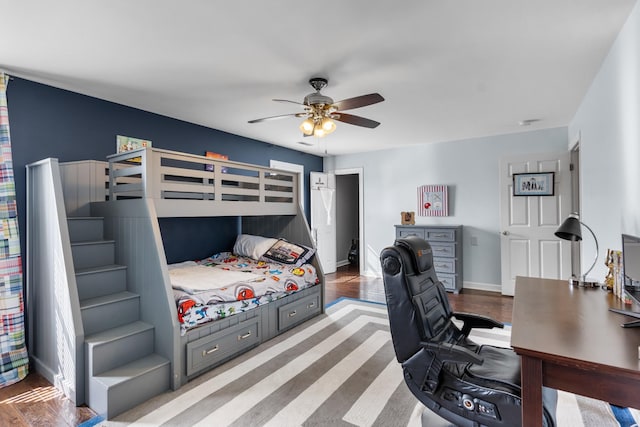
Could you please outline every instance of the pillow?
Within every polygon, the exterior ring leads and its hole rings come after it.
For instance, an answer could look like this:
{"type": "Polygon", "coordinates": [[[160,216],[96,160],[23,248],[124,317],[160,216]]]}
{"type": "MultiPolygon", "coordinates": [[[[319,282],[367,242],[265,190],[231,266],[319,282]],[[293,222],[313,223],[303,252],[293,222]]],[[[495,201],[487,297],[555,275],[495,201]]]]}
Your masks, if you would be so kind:
{"type": "Polygon", "coordinates": [[[265,252],[278,241],[277,239],[251,235],[242,234],[237,237],[233,250],[234,254],[251,258],[257,260],[262,257],[265,252]]]}
{"type": "Polygon", "coordinates": [[[267,250],[262,257],[263,260],[270,260],[285,264],[291,264],[299,267],[306,263],[315,253],[315,249],[289,242],[283,239],[280,239],[267,250]]]}

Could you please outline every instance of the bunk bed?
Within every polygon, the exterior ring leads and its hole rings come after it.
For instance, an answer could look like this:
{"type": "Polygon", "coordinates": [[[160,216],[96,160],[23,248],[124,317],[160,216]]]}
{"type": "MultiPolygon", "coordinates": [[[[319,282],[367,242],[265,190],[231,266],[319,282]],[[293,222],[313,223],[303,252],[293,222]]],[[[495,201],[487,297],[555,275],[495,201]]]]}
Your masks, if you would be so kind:
{"type": "Polygon", "coordinates": [[[28,166],[28,263],[31,317],[39,319],[31,334],[31,356],[40,372],[51,381],[63,384],[63,391],[77,404],[85,403],[110,417],[126,408],[119,402],[113,411],[91,384],[90,377],[96,363],[88,354],[93,343],[84,339],[98,319],[87,322],[73,268],[79,254],[71,248],[71,219],[100,218],[104,239],[114,243],[114,264],[126,266],[126,292],[139,295],[139,320],[153,326],[153,352],[169,362],[167,386],[175,390],[199,375],[300,324],[324,311],[324,276],[317,257],[313,256],[314,244],[298,199],[298,175],[286,171],[156,148],[146,148],[109,156],[107,162],[91,161],[58,164],[56,159],[46,159],[28,166]],[[194,269],[197,276],[205,270],[230,269],[230,265],[251,276],[243,282],[254,292],[255,281],[264,282],[264,269],[274,279],[265,292],[235,301],[219,296],[225,292],[196,285],[195,290],[176,282],[176,273],[194,269]],[[222,231],[201,237],[211,240],[212,251],[205,256],[194,259],[186,248],[175,247],[169,230],[172,220],[188,227],[191,221],[225,220],[222,231]],[[238,250],[247,238],[262,241],[261,253],[238,250]],[[282,246],[298,248],[293,253],[308,251],[305,257],[293,260],[283,256],[282,246]],[[55,324],[58,313],[66,313],[67,325],[62,328],[55,324]],[[224,308],[202,309],[217,298],[224,308]],[[52,289],[62,286],[65,298],[53,297],[52,289]],[[59,252],[65,260],[65,268],[59,269],[59,252]],[[68,337],[53,341],[47,337],[62,334],[68,337]],[[37,214],[54,209],[56,216],[37,214]],[[68,348],[58,348],[60,342],[68,343],[68,348]],[[287,280],[274,276],[289,273],[287,280]],[[211,315],[201,316],[207,310],[211,315]]]}
{"type": "MultiPolygon", "coordinates": [[[[215,320],[187,327],[179,321],[189,314],[181,310],[180,302],[185,300],[184,292],[174,289],[158,222],[162,218],[173,218],[235,216],[240,217],[240,234],[287,241],[308,248],[313,248],[310,231],[299,204],[297,174],[259,166],[154,148],[148,148],[108,156],[109,182],[109,201],[91,204],[91,213],[105,218],[105,236],[115,239],[118,261],[128,266],[130,277],[135,277],[131,284],[141,295],[142,313],[156,328],[156,350],[172,361],[174,389],[200,374],[322,312],[324,305],[323,275],[317,257],[312,257],[309,266],[314,278],[298,291],[281,293],[277,298],[265,298],[250,309],[238,310],[232,315],[226,314],[215,320]],[[166,310],[157,310],[162,305],[166,310]]],[[[186,261],[214,264],[210,259],[186,261]]]]}

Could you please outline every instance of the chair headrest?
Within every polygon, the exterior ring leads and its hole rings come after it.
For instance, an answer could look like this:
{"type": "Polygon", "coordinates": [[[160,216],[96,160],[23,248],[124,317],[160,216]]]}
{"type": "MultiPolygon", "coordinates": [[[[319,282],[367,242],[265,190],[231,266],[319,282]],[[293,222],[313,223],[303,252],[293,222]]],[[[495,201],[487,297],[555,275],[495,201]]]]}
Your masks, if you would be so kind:
{"type": "Polygon", "coordinates": [[[413,262],[414,269],[419,273],[423,273],[432,268],[433,262],[432,251],[431,247],[427,241],[417,236],[407,236],[407,237],[396,239],[395,246],[402,247],[408,251],[413,262]]]}

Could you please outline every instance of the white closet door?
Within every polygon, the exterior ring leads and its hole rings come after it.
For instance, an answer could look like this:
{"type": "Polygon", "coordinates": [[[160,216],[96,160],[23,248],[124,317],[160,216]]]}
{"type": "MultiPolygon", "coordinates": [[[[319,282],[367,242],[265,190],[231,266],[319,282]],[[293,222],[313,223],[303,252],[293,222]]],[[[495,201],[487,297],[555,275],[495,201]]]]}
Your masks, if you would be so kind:
{"type": "Polygon", "coordinates": [[[571,189],[570,156],[567,152],[522,155],[503,158],[500,165],[501,242],[502,291],[503,295],[514,295],[515,276],[536,277],[558,279],[568,279],[571,274],[571,256],[569,242],[564,241],[555,236],[554,232],[570,213],[571,205],[571,189]],[[513,173],[555,172],[554,196],[513,196],[513,173]]]}
{"type": "Polygon", "coordinates": [[[324,273],[332,273],[336,271],[336,210],[335,203],[336,199],[335,190],[335,174],[329,173],[310,172],[311,190],[311,225],[312,233],[317,249],[317,254],[324,273]]]}

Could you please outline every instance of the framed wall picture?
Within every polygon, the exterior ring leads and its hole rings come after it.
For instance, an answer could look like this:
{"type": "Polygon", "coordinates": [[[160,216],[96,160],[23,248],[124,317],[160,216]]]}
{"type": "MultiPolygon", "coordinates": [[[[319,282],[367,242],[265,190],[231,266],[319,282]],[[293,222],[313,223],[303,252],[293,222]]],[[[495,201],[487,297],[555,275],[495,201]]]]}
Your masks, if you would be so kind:
{"type": "Polygon", "coordinates": [[[536,173],[519,173],[513,174],[513,196],[554,196],[554,172],[538,172],[536,173]]]}
{"type": "MultiPolygon", "coordinates": [[[[116,153],[120,153],[135,150],[142,148],[152,147],[152,142],[149,140],[147,140],[119,135],[116,135],[116,153]]],[[[129,160],[129,161],[139,163],[142,161],[141,157],[137,157],[129,160]]]]}
{"type": "Polygon", "coordinates": [[[147,140],[136,138],[119,135],[116,135],[116,153],[130,151],[142,148],[151,147],[153,143],[149,140],[147,140]]]}
{"type": "Polygon", "coordinates": [[[415,212],[411,211],[412,212],[401,212],[401,224],[404,225],[415,225],[415,212]]]}
{"type": "Polygon", "coordinates": [[[445,185],[424,185],[419,187],[418,188],[418,214],[421,216],[448,216],[448,187],[445,185]]]}

